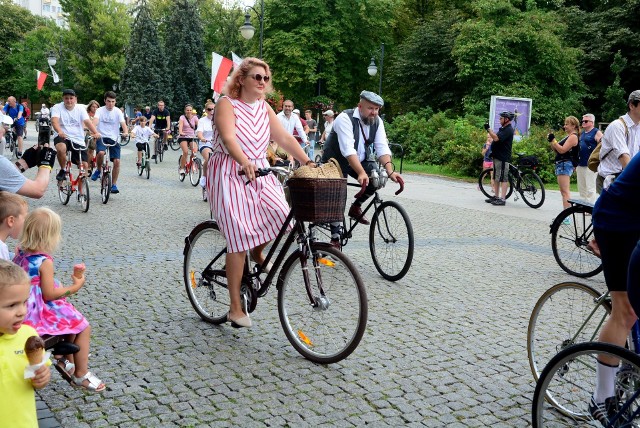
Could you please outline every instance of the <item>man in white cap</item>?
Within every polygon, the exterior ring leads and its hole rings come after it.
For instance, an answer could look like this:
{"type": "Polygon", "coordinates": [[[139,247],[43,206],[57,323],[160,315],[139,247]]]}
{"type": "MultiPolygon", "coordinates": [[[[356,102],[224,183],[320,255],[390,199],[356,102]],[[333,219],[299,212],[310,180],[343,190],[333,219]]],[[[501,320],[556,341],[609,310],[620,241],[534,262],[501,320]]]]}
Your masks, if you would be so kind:
{"type": "MultiPolygon", "coordinates": [[[[402,177],[396,171],[391,159],[391,154],[383,122],[379,116],[379,110],[385,103],[379,95],[369,91],[362,91],[357,108],[346,110],[338,115],[328,136],[324,148],[322,162],[327,162],[331,158],[338,160],[345,176],[349,175],[357,179],[361,186],[366,186],[366,190],[351,206],[348,215],[363,224],[369,224],[368,219],[362,214],[361,205],[375,192],[377,183],[371,183],[369,179],[371,172],[378,169],[377,160],[384,169],[390,179],[400,184],[402,190],[404,183],[402,177]]],[[[332,245],[338,247],[338,231],[332,226],[332,245]]]]}
{"type": "Polygon", "coordinates": [[[283,104],[283,110],[276,115],[280,121],[285,129],[291,134],[296,136],[301,144],[307,144],[307,136],[299,116],[299,109],[297,114],[294,113],[294,103],[290,100],[285,100],[283,104]],[[294,129],[298,134],[294,134],[294,129]]]}
{"type": "Polygon", "coordinates": [[[326,139],[330,133],[333,126],[334,118],[334,114],[333,110],[329,109],[322,113],[325,120],[324,126],[324,130],[319,141],[322,145],[326,140],[326,139]]]}

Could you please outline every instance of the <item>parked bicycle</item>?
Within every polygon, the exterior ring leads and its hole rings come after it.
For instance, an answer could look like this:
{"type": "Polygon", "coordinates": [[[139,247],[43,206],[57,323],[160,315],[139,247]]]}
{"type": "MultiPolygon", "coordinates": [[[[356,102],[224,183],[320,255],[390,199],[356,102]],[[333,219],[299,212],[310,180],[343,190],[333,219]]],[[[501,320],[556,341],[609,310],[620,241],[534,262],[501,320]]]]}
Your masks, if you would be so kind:
{"type": "Polygon", "coordinates": [[[585,278],[594,276],[602,271],[601,259],[593,251],[590,246],[590,242],[594,239],[592,220],[593,204],[580,200],[568,199],[571,206],[562,211],[554,220],[550,226],[552,250],[556,261],[564,271],[572,275],[585,278]]]}
{"type": "MultiPolygon", "coordinates": [[[[179,173],[179,178],[181,182],[184,181],[186,175],[189,175],[191,185],[195,187],[199,184],[200,178],[202,174],[202,162],[197,156],[197,144],[194,142],[198,140],[194,137],[195,138],[188,138],[189,154],[188,158],[185,163],[184,173],[179,173]]],[[[182,160],[182,153],[178,160],[178,166],[179,170],[182,160]]]]}
{"type": "MultiPolygon", "coordinates": [[[[263,266],[267,266],[275,256],[275,261],[266,276],[262,266],[251,268],[248,252],[246,258],[241,288],[242,300],[246,314],[255,311],[258,298],[266,296],[272,282],[277,278],[277,297],[279,318],[286,336],[295,349],[305,358],[318,363],[326,364],[340,361],[350,355],[357,347],[365,331],[367,319],[368,306],[365,288],[359,273],[347,256],[327,243],[316,242],[303,221],[304,213],[298,209],[299,218],[295,218],[292,209],[267,255],[263,266]],[[289,255],[289,250],[295,241],[297,248],[289,255]],[[286,232],[291,223],[294,228],[286,232]],[[280,248],[280,243],[285,236],[284,242],[280,248]]],[[[197,225],[185,239],[184,258],[184,282],[189,299],[194,309],[203,320],[215,324],[226,323],[229,304],[225,266],[226,242],[215,221],[211,220],[197,225]]],[[[272,173],[286,176],[290,172],[283,168],[274,167],[257,170],[258,177],[272,173]]],[[[326,221],[335,220],[336,213],[344,212],[344,203],[326,214],[326,221]]],[[[294,184],[292,179],[286,185],[294,184]]]]}
{"type": "Polygon", "coordinates": [[[71,141],[71,150],[66,150],[67,158],[64,169],[66,178],[62,181],[58,181],[58,193],[60,201],[63,205],[67,205],[73,192],[77,194],[77,200],[80,204],[83,212],[88,212],[90,204],[90,197],[88,181],[88,177],[82,161],[81,153],[88,148],[71,141]],[[77,159],[79,159],[78,174],[74,180],[71,166],[72,166],[73,151],[77,152],[77,159]]]}
{"type": "MultiPolygon", "coordinates": [[[[542,181],[535,171],[539,164],[537,157],[533,156],[528,156],[523,153],[516,153],[517,157],[515,163],[509,163],[508,186],[506,200],[510,197],[515,189],[525,203],[532,208],[537,208],[541,207],[545,199],[545,189],[542,181]]],[[[482,171],[479,177],[478,182],[479,187],[483,194],[488,198],[494,196],[491,184],[493,171],[493,167],[482,171]]],[[[517,193],[513,201],[517,201],[518,198],[517,193]]]]}

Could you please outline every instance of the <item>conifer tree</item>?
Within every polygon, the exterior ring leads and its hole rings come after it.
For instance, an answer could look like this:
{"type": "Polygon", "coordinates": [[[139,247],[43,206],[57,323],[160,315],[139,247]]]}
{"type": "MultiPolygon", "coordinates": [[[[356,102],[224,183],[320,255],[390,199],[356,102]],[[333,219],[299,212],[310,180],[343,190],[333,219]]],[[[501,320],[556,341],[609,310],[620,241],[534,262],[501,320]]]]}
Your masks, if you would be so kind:
{"type": "Polygon", "coordinates": [[[147,0],[140,0],[134,10],[135,19],[131,30],[130,43],[127,47],[125,55],[125,65],[121,78],[120,85],[121,95],[125,102],[131,105],[141,107],[145,105],[152,105],[161,99],[166,99],[170,97],[168,82],[169,81],[163,44],[159,38],[157,25],[152,18],[147,0]]]}

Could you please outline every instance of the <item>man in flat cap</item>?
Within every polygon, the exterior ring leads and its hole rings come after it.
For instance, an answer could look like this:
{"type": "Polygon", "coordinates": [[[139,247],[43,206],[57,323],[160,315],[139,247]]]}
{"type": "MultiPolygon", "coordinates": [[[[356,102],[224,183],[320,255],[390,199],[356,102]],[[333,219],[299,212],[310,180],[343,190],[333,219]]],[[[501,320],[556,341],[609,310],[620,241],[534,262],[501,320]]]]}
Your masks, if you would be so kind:
{"type": "MultiPolygon", "coordinates": [[[[369,178],[372,171],[378,169],[377,160],[386,172],[390,179],[403,185],[403,178],[396,172],[393,164],[383,121],[379,117],[379,110],[385,103],[379,95],[369,91],[362,91],[357,108],[345,110],[336,117],[331,131],[327,137],[324,148],[322,162],[326,162],[331,158],[335,158],[339,162],[345,177],[349,175],[357,179],[361,186],[366,186],[366,190],[352,205],[349,210],[348,215],[363,224],[369,224],[368,219],[362,215],[361,205],[375,192],[377,183],[370,182],[369,178]]],[[[339,247],[339,230],[332,226],[332,245],[339,247]]]]}

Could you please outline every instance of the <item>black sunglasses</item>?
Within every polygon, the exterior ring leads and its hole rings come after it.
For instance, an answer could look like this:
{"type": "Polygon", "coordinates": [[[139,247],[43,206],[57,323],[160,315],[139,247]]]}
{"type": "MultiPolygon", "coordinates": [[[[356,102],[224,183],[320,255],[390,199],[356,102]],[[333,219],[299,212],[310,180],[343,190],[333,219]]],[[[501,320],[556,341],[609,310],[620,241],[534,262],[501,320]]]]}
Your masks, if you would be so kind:
{"type": "Polygon", "coordinates": [[[270,77],[266,75],[262,76],[264,75],[258,74],[257,73],[253,75],[248,75],[248,77],[250,77],[254,79],[258,82],[260,82],[264,80],[265,83],[268,83],[270,79],[270,77]]]}
{"type": "Polygon", "coordinates": [[[206,108],[206,111],[212,111],[215,109],[213,108],[206,108]]]}
{"type": "Polygon", "coordinates": [[[582,120],[581,123],[585,123],[592,122],[590,120],[582,120]]]}

